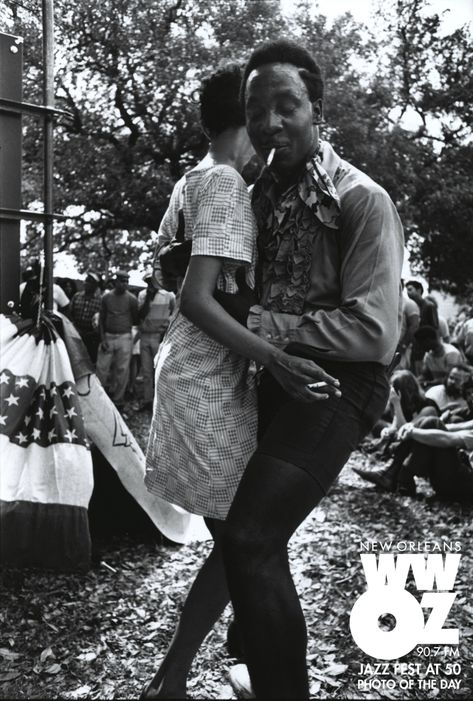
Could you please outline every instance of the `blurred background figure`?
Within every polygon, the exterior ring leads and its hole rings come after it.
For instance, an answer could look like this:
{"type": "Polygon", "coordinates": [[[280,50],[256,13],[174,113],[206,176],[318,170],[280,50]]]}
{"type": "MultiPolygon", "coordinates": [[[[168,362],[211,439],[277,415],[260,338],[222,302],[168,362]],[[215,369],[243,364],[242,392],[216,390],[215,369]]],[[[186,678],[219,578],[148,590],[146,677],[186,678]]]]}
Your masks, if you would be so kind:
{"type": "MultiPolygon", "coordinates": [[[[41,265],[39,259],[32,259],[22,273],[23,281],[20,285],[19,289],[20,303],[20,313],[23,318],[32,318],[37,312],[37,308],[40,298],[40,283],[41,265]]],[[[53,283],[53,311],[60,311],[63,313],[67,313],[69,306],[69,299],[63,290],[58,284],[53,283]]],[[[45,289],[43,284],[42,299],[45,303],[45,289]]]]}
{"type": "MultiPolygon", "coordinates": [[[[402,301],[402,316],[400,337],[397,350],[401,355],[398,365],[398,369],[411,369],[412,343],[414,339],[414,335],[420,324],[420,309],[416,302],[403,293],[402,301]]],[[[404,281],[401,279],[401,283],[404,289],[404,281]]]]}
{"type": "MultiPolygon", "coordinates": [[[[422,283],[415,280],[409,280],[406,285],[406,290],[408,297],[416,303],[418,307],[420,316],[418,327],[427,326],[437,329],[439,324],[438,319],[437,309],[436,305],[424,298],[423,295],[424,289],[422,283]]],[[[419,375],[421,371],[422,363],[424,352],[418,343],[415,336],[412,343],[411,364],[411,369],[415,375],[419,375]]]]}
{"type": "Polygon", "coordinates": [[[147,283],[147,289],[140,291],[138,296],[139,320],[141,372],[143,380],[143,398],[138,410],[152,410],[154,392],[154,359],[164,334],[168,326],[170,317],[175,307],[175,297],[174,293],[166,290],[160,286],[153,274],[153,269],[148,269],[142,279],[147,283]]]}
{"type": "Polygon", "coordinates": [[[464,317],[454,330],[454,338],[453,340],[458,347],[462,349],[469,364],[473,366],[473,308],[471,308],[465,313],[464,317]]]}
{"type": "Polygon", "coordinates": [[[464,411],[467,410],[468,406],[465,395],[466,388],[472,378],[471,369],[466,365],[462,364],[453,366],[444,381],[429,388],[426,392],[426,397],[435,401],[442,413],[442,420],[454,421],[454,415],[462,416],[464,411]],[[448,417],[444,416],[444,412],[448,412],[448,417]]]}
{"type": "Polygon", "coordinates": [[[86,275],[83,291],[76,292],[71,301],[70,306],[70,317],[80,334],[88,351],[91,360],[96,364],[100,337],[98,329],[94,322],[95,315],[100,312],[102,297],[100,286],[101,280],[100,274],[93,270],[89,270],[86,275]]]}
{"type": "Polygon", "coordinates": [[[114,279],[114,289],[102,296],[99,321],[100,343],[97,358],[96,372],[99,379],[118,409],[123,409],[125,394],[128,382],[133,343],[132,334],[132,326],[138,324],[138,303],[136,298],[128,289],[129,273],[123,270],[117,270],[114,279]]]}
{"type": "Polygon", "coordinates": [[[430,326],[422,326],[415,332],[415,340],[418,348],[423,358],[420,375],[421,384],[425,387],[429,387],[444,382],[451,369],[456,365],[463,364],[465,359],[461,351],[450,343],[443,342],[440,338],[438,328],[434,328],[430,326]]]}
{"type": "Polygon", "coordinates": [[[436,298],[433,295],[429,294],[424,296],[425,301],[432,303],[435,307],[437,311],[438,325],[439,333],[441,340],[447,343],[450,341],[450,332],[447,321],[444,317],[439,314],[438,305],[436,298]]]}

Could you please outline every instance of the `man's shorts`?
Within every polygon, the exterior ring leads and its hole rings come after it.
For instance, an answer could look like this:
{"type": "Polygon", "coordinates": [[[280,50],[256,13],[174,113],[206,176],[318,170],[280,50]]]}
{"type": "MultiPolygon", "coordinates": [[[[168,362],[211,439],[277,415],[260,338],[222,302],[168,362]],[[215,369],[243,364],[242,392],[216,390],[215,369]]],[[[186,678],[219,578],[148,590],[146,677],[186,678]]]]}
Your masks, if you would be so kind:
{"type": "Polygon", "coordinates": [[[380,417],[386,406],[389,395],[389,383],[384,365],[372,362],[353,363],[317,360],[317,364],[328,373],[339,380],[342,396],[308,403],[292,399],[267,370],[262,372],[258,387],[259,442],[256,454],[263,454],[286,461],[299,467],[312,476],[325,494],[344,465],[351,453],[380,417]]]}

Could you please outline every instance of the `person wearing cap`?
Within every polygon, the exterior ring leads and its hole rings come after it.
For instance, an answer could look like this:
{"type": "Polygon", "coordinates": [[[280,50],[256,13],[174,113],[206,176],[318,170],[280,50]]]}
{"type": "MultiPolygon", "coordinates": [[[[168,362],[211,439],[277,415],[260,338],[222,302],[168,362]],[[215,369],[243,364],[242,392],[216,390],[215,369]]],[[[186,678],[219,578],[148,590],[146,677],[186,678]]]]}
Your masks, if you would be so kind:
{"type": "Polygon", "coordinates": [[[96,363],[100,338],[98,330],[94,324],[94,318],[96,314],[100,312],[102,297],[100,287],[101,279],[99,273],[93,270],[89,270],[86,275],[83,290],[75,293],[71,301],[70,308],[70,316],[83,340],[92,361],[96,363]]]}
{"type": "Polygon", "coordinates": [[[147,283],[147,290],[141,290],[138,296],[139,320],[141,373],[143,378],[143,397],[140,410],[152,408],[154,393],[154,358],[158,350],[160,342],[168,326],[170,317],[175,307],[175,297],[174,293],[166,290],[161,287],[153,275],[153,269],[148,269],[142,279],[147,283]]]}
{"type": "Polygon", "coordinates": [[[132,326],[138,324],[138,302],[135,296],[128,291],[128,272],[119,269],[114,276],[114,289],[102,296],[99,320],[100,344],[97,357],[96,374],[118,408],[123,408],[124,397],[128,381],[133,342],[132,337],[132,326]]]}
{"type": "MultiPolygon", "coordinates": [[[[20,303],[20,314],[25,318],[32,318],[40,298],[39,292],[40,268],[41,268],[39,259],[33,259],[28,265],[23,272],[23,281],[20,285],[19,289],[20,303]]],[[[58,284],[53,283],[53,311],[68,312],[70,300],[64,291],[58,284]]],[[[43,284],[43,303],[45,300],[45,289],[43,284]]]]}

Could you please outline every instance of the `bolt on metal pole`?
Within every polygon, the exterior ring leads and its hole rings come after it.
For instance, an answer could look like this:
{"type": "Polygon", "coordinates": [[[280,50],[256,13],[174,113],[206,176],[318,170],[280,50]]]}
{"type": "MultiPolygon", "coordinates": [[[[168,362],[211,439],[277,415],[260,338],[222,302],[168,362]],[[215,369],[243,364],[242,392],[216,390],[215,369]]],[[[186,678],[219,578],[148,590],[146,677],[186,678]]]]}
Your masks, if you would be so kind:
{"type": "MultiPolygon", "coordinates": [[[[53,176],[53,117],[50,112],[44,116],[44,211],[46,215],[44,230],[44,248],[46,295],[46,310],[52,311],[53,307],[53,176]]],[[[48,107],[54,108],[54,17],[53,0],[42,0],[43,48],[43,105],[48,107]]]]}

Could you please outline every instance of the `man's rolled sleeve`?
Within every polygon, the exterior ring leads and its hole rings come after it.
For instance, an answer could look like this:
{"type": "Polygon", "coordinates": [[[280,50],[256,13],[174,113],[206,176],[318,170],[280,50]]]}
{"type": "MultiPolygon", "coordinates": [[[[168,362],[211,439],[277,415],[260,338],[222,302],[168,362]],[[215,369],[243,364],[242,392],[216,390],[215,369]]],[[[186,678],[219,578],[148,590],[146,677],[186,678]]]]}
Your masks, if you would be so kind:
{"type": "Polygon", "coordinates": [[[251,308],[248,320],[248,328],[275,344],[282,347],[289,342],[299,342],[310,346],[322,356],[335,360],[360,361],[373,361],[388,364],[391,360],[398,342],[401,307],[401,295],[400,284],[404,243],[402,226],[392,201],[382,188],[369,189],[362,185],[350,190],[342,201],[341,261],[340,284],[340,305],[332,309],[314,309],[299,316],[269,311],[256,307],[251,308]]]}

